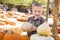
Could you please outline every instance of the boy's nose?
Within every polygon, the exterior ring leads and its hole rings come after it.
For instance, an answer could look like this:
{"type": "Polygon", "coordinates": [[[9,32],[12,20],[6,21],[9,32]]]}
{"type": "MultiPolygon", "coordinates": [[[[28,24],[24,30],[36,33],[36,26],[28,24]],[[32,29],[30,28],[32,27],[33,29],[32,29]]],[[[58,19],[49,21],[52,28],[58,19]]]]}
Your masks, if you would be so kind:
{"type": "Polygon", "coordinates": [[[38,14],[39,14],[39,12],[35,12],[38,14]]]}

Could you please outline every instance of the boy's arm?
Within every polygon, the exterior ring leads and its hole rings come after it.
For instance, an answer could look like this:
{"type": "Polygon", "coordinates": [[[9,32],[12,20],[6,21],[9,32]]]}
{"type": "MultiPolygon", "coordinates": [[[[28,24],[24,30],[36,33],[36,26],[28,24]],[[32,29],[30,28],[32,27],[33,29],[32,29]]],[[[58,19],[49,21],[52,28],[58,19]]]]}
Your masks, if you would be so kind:
{"type": "MultiPolygon", "coordinates": [[[[30,22],[31,18],[27,18],[29,19],[26,21],[31,23],[31,20],[30,22]]],[[[34,25],[33,30],[37,30],[37,26],[36,28],[34,25]]]]}

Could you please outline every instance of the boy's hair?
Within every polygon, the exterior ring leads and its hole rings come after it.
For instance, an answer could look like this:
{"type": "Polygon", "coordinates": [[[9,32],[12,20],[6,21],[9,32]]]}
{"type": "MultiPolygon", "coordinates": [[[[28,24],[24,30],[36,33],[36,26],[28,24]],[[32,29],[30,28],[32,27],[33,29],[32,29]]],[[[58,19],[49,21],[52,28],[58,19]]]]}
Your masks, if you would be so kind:
{"type": "Polygon", "coordinates": [[[31,7],[38,6],[42,7],[42,3],[41,3],[36,2],[31,5],[33,6],[31,7]]]}

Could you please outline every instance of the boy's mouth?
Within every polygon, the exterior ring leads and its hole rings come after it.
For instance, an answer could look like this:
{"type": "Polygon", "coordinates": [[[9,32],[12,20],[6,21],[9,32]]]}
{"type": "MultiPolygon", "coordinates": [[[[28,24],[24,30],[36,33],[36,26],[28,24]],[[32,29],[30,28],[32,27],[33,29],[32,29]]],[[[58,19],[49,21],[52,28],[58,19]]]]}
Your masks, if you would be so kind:
{"type": "Polygon", "coordinates": [[[37,15],[35,16],[39,16],[41,15],[37,15]]]}

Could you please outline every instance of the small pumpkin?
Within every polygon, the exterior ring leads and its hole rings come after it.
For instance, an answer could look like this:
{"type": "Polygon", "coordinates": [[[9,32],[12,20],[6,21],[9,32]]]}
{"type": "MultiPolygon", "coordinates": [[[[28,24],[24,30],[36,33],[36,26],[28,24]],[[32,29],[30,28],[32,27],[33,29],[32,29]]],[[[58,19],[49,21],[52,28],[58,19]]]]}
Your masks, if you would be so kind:
{"type": "Polygon", "coordinates": [[[3,39],[4,40],[22,40],[20,35],[16,34],[12,32],[8,33],[10,32],[6,33],[3,39]]]}

